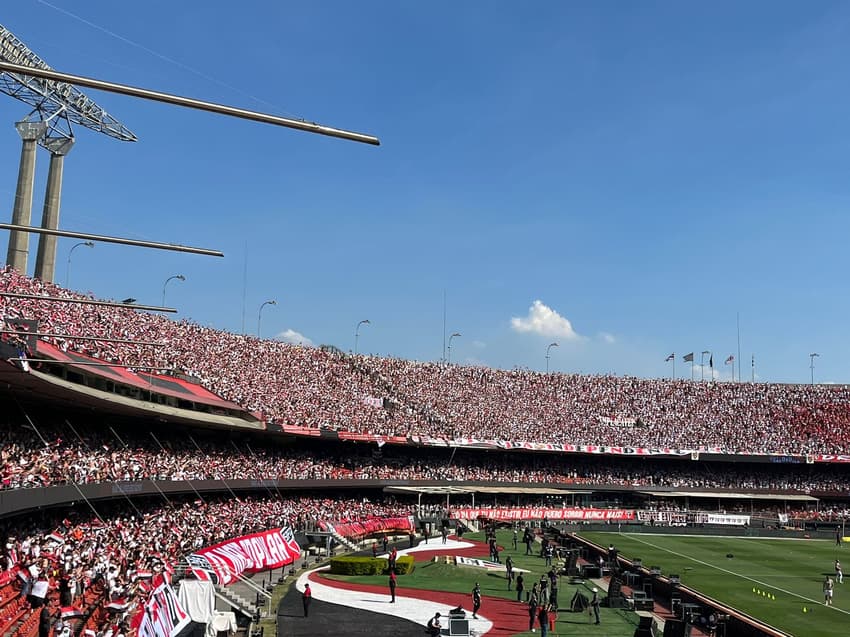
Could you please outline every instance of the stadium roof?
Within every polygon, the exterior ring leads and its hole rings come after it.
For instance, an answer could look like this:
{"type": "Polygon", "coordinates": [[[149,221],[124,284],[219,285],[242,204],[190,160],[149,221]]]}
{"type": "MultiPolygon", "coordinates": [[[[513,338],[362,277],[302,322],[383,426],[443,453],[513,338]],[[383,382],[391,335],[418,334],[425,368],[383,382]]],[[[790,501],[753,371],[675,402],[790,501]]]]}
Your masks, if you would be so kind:
{"type": "Polygon", "coordinates": [[[714,491],[640,491],[644,494],[657,497],[690,497],[711,498],[734,499],[752,499],[767,500],[816,502],[820,500],[810,495],[800,494],[776,494],[744,492],[714,491]]]}

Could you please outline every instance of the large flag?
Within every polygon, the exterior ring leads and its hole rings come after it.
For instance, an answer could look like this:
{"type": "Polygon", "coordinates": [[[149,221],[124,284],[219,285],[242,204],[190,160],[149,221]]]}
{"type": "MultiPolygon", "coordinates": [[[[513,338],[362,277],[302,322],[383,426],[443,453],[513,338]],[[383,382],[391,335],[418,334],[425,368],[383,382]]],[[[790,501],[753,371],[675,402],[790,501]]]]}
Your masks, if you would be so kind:
{"type": "Polygon", "coordinates": [[[674,360],[675,356],[675,354],[671,353],[665,360],[665,362],[668,362],[674,360]]]}
{"type": "Polygon", "coordinates": [[[692,352],[683,357],[684,362],[693,362],[694,360],[694,353],[692,352]]]}
{"type": "Polygon", "coordinates": [[[731,355],[726,359],[725,364],[729,364],[734,362],[735,358],[734,355],[731,355]]]}
{"type": "Polygon", "coordinates": [[[713,354],[711,354],[710,357],[710,368],[713,369],[713,354]]]}

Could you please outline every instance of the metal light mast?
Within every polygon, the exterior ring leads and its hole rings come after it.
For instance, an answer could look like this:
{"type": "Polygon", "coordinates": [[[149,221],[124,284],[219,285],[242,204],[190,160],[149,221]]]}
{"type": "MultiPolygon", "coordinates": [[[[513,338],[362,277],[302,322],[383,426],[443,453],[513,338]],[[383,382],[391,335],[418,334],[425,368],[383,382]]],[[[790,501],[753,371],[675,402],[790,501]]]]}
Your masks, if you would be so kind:
{"type": "MultiPolygon", "coordinates": [[[[0,92],[26,103],[33,108],[27,117],[15,124],[22,139],[22,149],[12,221],[14,225],[31,226],[33,187],[35,171],[36,143],[50,151],[50,161],[41,227],[50,230],[58,230],[64,158],[73,146],[75,140],[71,124],[77,124],[122,141],[137,141],[135,135],[73,85],[63,82],[35,77],[14,72],[1,72],[0,77],[0,92]]],[[[48,71],[52,69],[11,32],[0,24],[0,61],[48,71]]],[[[40,236],[34,276],[50,283],[54,280],[57,240],[55,235],[45,234],[40,236]]],[[[26,274],[29,249],[29,233],[11,230],[6,263],[26,274]]]]}

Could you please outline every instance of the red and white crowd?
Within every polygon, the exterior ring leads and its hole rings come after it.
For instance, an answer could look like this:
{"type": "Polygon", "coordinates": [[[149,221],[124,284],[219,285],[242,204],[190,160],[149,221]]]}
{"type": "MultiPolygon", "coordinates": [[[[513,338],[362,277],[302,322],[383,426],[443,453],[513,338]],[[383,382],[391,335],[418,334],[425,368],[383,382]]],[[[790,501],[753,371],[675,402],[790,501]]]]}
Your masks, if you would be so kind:
{"type": "MultiPolygon", "coordinates": [[[[692,449],[718,447],[731,451],[787,453],[844,453],[850,450],[850,387],[836,386],[698,382],[597,375],[544,374],[527,370],[506,370],[438,364],[368,356],[352,356],[225,332],[187,321],[173,321],[162,316],[126,309],[0,297],[0,318],[38,319],[41,331],[68,334],[67,339],[52,339],[57,345],[124,366],[161,367],[198,378],[207,389],[279,424],[386,435],[448,437],[551,443],[594,444],[692,449]],[[159,343],[159,347],[73,339],[73,335],[110,337],[159,343]],[[385,398],[392,408],[374,407],[385,398]]],[[[0,270],[0,290],[64,297],[87,298],[7,269],[0,270]]]]}
{"type": "MultiPolygon", "coordinates": [[[[125,617],[135,606],[136,598],[150,590],[150,579],[158,573],[171,572],[181,559],[195,550],[224,540],[278,527],[289,526],[296,530],[315,529],[319,521],[355,521],[375,516],[412,514],[411,507],[388,498],[374,503],[365,498],[289,497],[271,494],[266,497],[221,497],[189,500],[173,499],[156,503],[142,501],[108,505],[97,504],[92,512],[82,508],[67,517],[44,515],[38,520],[17,518],[0,525],[0,536],[5,539],[0,566],[0,603],[7,601],[4,595],[10,594],[32,606],[35,611],[47,604],[60,607],[65,618],[81,616],[88,617],[86,626],[97,636],[126,630],[125,617]]],[[[4,609],[20,613],[20,603],[16,602],[0,605],[0,623],[4,609]]],[[[81,625],[74,634],[83,634],[81,625]]],[[[58,608],[53,619],[59,619],[58,608]]]]}
{"type": "Polygon", "coordinates": [[[634,487],[723,488],[805,492],[845,492],[850,490],[850,473],[843,466],[795,464],[736,465],[725,463],[607,457],[604,462],[586,455],[462,450],[453,454],[451,450],[387,445],[378,453],[376,446],[341,442],[290,446],[277,445],[272,437],[227,441],[222,435],[163,428],[154,433],[106,423],[74,424],[66,417],[62,423],[30,423],[10,421],[0,429],[0,489],[143,480],[284,480],[327,479],[471,481],[536,484],[545,483],[634,487]]]}

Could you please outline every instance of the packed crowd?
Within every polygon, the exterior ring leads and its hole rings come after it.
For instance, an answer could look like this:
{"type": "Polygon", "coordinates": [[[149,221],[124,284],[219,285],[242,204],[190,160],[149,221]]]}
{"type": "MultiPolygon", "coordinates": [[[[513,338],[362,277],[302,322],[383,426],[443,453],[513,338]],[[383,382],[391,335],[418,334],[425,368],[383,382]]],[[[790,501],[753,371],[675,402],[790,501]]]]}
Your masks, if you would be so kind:
{"type": "Polygon", "coordinates": [[[340,442],[302,443],[294,447],[278,444],[272,438],[256,436],[251,439],[230,438],[220,433],[196,432],[175,427],[140,431],[139,427],[75,423],[67,417],[60,423],[9,423],[0,428],[0,488],[7,489],[114,481],[156,480],[321,479],[429,480],[445,482],[470,481],[537,484],[545,483],[634,487],[723,488],[808,492],[845,492],[850,490],[850,470],[840,465],[730,465],[725,463],[619,458],[600,458],[569,454],[533,454],[507,451],[484,453],[468,450],[454,451],[443,449],[364,445],[340,442]]]}
{"type": "MultiPolygon", "coordinates": [[[[160,367],[198,378],[206,388],[274,423],[387,435],[699,449],[716,446],[731,451],[790,453],[842,453],[850,451],[850,387],[677,381],[628,377],[537,373],[526,370],[505,370],[437,364],[367,356],[351,356],[231,333],[133,310],[0,297],[0,319],[38,319],[41,330],[69,336],[53,340],[57,345],[127,367],[144,366],[160,367]],[[73,336],[99,336],[155,342],[159,347],[82,340],[73,336]]],[[[64,297],[85,298],[51,284],[45,284],[8,269],[0,270],[0,290],[64,297]]]]}
{"type": "MultiPolygon", "coordinates": [[[[200,548],[232,538],[276,527],[289,526],[296,530],[314,529],[318,521],[348,521],[386,515],[409,515],[411,507],[388,498],[378,501],[321,497],[278,498],[225,498],[175,501],[159,504],[139,501],[117,505],[98,505],[95,512],[75,513],[64,519],[58,514],[35,521],[31,518],[16,518],[0,527],[0,537],[5,538],[0,573],[16,570],[22,582],[19,594],[37,608],[53,596],[65,608],[82,605],[86,592],[95,589],[103,593],[94,601],[101,610],[109,608],[113,611],[92,629],[97,635],[109,625],[120,626],[126,614],[134,610],[136,598],[144,593],[149,580],[139,578],[139,573],[156,574],[173,570],[185,556],[200,548]],[[48,584],[39,590],[38,581],[48,584]]],[[[88,614],[95,609],[83,609],[88,614]]]]}

